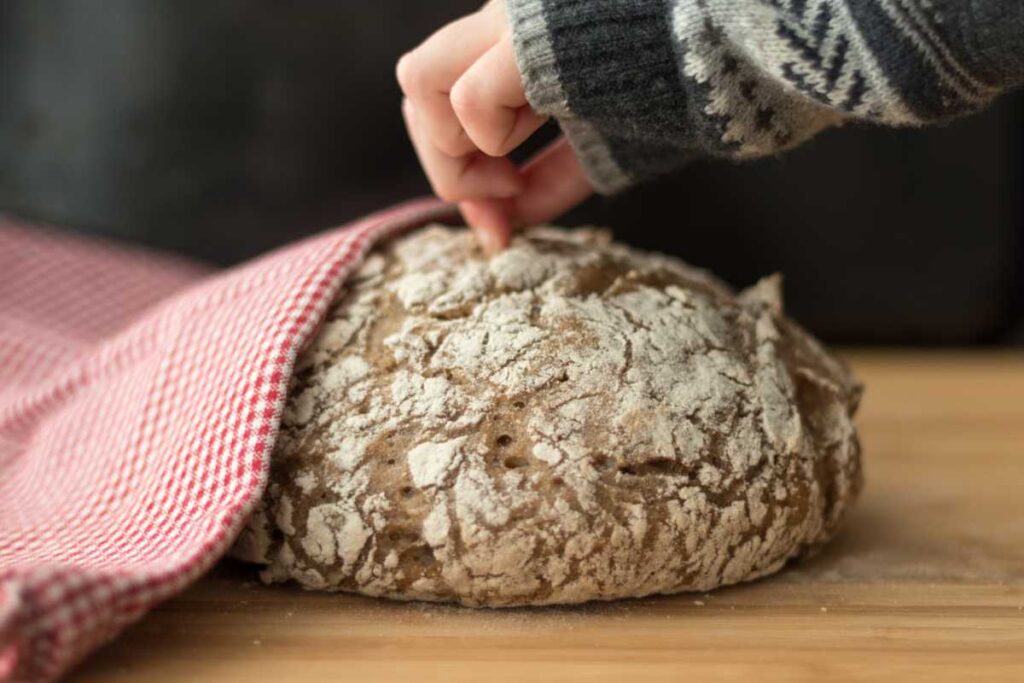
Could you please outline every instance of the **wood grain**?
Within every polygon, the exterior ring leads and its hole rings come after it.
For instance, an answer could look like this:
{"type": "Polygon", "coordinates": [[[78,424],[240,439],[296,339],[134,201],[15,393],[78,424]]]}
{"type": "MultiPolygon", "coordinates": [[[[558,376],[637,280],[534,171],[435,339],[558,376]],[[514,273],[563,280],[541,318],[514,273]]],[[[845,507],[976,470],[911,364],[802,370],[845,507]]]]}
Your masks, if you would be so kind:
{"type": "Polygon", "coordinates": [[[226,562],[180,597],[163,605],[81,666],[73,681],[321,681],[606,681],[636,680],[817,681],[828,677],[841,680],[1024,680],[1024,354],[873,352],[848,355],[869,388],[860,421],[866,456],[867,487],[842,536],[819,556],[765,580],[704,595],[697,594],[560,609],[483,611],[309,593],[290,587],[263,587],[247,567],[226,562]]]}

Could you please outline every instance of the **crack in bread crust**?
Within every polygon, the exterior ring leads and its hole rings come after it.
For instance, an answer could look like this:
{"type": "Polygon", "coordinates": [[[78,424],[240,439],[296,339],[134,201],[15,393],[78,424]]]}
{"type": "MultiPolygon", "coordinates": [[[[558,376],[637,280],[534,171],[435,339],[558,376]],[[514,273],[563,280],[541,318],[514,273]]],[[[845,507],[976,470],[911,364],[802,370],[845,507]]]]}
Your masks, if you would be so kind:
{"type": "Polygon", "coordinates": [[[480,606],[557,604],[714,588],[768,574],[830,538],[861,487],[859,446],[852,420],[862,390],[846,368],[783,314],[778,279],[768,278],[737,296],[711,276],[676,260],[625,248],[598,232],[534,229],[492,260],[485,259],[465,232],[435,226],[379,246],[345,287],[316,339],[300,358],[289,394],[266,496],[233,549],[236,556],[266,565],[263,579],[393,598],[450,601],[480,606]]]}

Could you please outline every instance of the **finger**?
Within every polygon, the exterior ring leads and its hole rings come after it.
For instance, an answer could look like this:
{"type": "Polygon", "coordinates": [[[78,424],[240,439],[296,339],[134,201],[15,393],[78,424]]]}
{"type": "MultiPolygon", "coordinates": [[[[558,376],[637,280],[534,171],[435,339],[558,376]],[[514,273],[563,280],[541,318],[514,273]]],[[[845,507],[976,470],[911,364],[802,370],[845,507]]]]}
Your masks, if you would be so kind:
{"type": "Polygon", "coordinates": [[[452,86],[466,70],[500,38],[504,25],[501,17],[486,9],[462,18],[441,28],[419,46],[401,58],[396,66],[396,75],[406,97],[413,101],[422,120],[421,126],[434,145],[451,156],[457,156],[472,151],[473,145],[463,130],[450,104],[449,95],[452,86]]]}
{"type": "Polygon", "coordinates": [[[414,148],[435,193],[447,201],[458,201],[472,199],[512,197],[523,189],[524,180],[512,162],[503,158],[491,158],[479,153],[456,157],[451,157],[438,150],[424,133],[420,125],[419,112],[409,100],[404,100],[402,108],[406,123],[414,148]]]}
{"type": "Polygon", "coordinates": [[[456,157],[471,153],[477,150],[476,146],[466,133],[453,110],[448,95],[443,93],[435,93],[419,98],[416,103],[418,110],[422,112],[422,129],[433,145],[449,156],[456,157]]]}
{"type": "Polygon", "coordinates": [[[521,171],[526,186],[512,201],[512,215],[517,226],[527,226],[550,221],[576,206],[592,194],[594,190],[568,141],[564,137],[557,140],[529,161],[521,171]]]}
{"type": "Polygon", "coordinates": [[[493,255],[508,245],[513,231],[510,200],[495,200],[473,200],[460,203],[459,208],[468,226],[472,228],[479,240],[485,252],[489,255],[493,255]]]}
{"type": "Polygon", "coordinates": [[[503,156],[517,147],[540,127],[547,118],[535,113],[528,105],[513,49],[511,35],[507,32],[499,41],[465,71],[451,88],[450,100],[456,116],[471,141],[482,151],[492,156],[503,156]]]}
{"type": "Polygon", "coordinates": [[[444,26],[399,60],[398,75],[400,84],[412,94],[428,91],[449,91],[451,87],[465,71],[499,40],[505,31],[505,23],[502,16],[485,8],[477,12],[467,15],[444,26]]]}

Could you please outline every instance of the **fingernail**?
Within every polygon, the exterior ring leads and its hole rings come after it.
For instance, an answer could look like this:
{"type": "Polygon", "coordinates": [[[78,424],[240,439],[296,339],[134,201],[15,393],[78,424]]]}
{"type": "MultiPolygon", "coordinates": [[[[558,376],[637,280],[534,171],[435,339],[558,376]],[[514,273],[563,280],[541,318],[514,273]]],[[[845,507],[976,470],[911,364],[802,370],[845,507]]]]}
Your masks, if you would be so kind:
{"type": "Polygon", "coordinates": [[[502,247],[501,241],[499,235],[493,231],[488,229],[475,229],[476,234],[483,250],[488,256],[492,256],[500,251],[502,247]]]}

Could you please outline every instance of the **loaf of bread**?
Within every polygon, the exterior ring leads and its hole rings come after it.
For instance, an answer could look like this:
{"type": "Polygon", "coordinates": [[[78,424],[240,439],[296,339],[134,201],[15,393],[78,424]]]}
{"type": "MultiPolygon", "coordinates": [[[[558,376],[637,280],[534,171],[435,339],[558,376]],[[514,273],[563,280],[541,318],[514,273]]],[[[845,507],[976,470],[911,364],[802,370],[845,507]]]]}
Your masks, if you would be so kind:
{"type": "Polygon", "coordinates": [[[432,226],[379,247],[345,286],[317,337],[298,362],[273,458],[268,490],[234,548],[235,556],[265,565],[263,579],[393,598],[456,602],[476,606],[543,605],[710,589],[766,575],[831,538],[862,485],[859,446],[852,419],[862,390],[846,368],[783,313],[778,278],[770,278],[737,295],[716,279],[675,259],[644,253],[613,243],[603,232],[533,229],[493,259],[484,257],[467,231],[432,226]]]}

